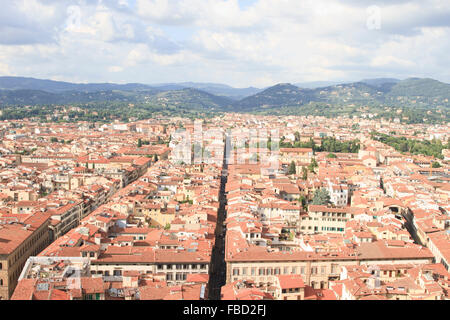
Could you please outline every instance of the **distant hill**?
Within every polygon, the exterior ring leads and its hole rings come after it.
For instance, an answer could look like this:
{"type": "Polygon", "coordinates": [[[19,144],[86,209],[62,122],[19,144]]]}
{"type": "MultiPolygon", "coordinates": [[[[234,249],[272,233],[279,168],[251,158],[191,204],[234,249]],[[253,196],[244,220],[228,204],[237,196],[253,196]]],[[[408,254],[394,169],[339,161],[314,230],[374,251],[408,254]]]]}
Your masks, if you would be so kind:
{"type": "Polygon", "coordinates": [[[328,86],[311,88],[301,88],[293,84],[283,83],[265,89],[249,88],[237,89],[226,85],[209,83],[181,83],[149,85],[139,84],[78,84],[29,78],[0,77],[0,108],[7,106],[71,104],[95,103],[102,106],[118,103],[136,103],[146,107],[168,108],[172,110],[187,109],[206,111],[262,112],[266,114],[307,114],[335,116],[369,112],[379,115],[396,116],[395,111],[399,108],[404,108],[403,118],[414,119],[415,123],[422,121],[424,118],[447,119],[450,108],[450,85],[431,79],[412,78],[404,80],[389,78],[368,79],[357,82],[336,84],[328,86]]]}
{"type": "Polygon", "coordinates": [[[124,84],[102,83],[98,83],[78,84],[59,81],[35,79],[36,78],[14,77],[0,77],[0,89],[13,90],[38,90],[53,93],[61,93],[69,91],[91,92],[119,90],[120,91],[139,91],[155,89],[161,91],[181,90],[188,88],[200,89],[211,94],[232,98],[238,100],[257,93],[263,89],[255,88],[234,88],[226,85],[210,83],[196,83],[192,82],[178,83],[170,83],[149,85],[136,83],[124,84]]]}
{"type": "MultiPolygon", "coordinates": [[[[315,81],[316,82],[312,82],[296,83],[295,85],[300,88],[305,88],[312,89],[321,88],[339,85],[344,84],[350,84],[356,82],[354,81],[315,81]]],[[[365,83],[373,86],[380,87],[386,84],[390,83],[394,83],[394,84],[400,81],[399,79],[389,78],[375,78],[373,79],[364,79],[360,81],[357,82],[360,82],[365,83]]]]}
{"type": "Polygon", "coordinates": [[[217,96],[201,90],[190,88],[184,88],[186,89],[165,91],[146,97],[145,101],[150,104],[168,106],[177,106],[187,108],[206,109],[219,111],[232,105],[233,101],[232,99],[225,97],[217,96]]]}
{"type": "Polygon", "coordinates": [[[336,85],[344,83],[348,83],[346,82],[327,81],[316,81],[312,82],[306,82],[293,84],[296,86],[300,88],[313,89],[330,86],[336,85]]]}
{"type": "Polygon", "coordinates": [[[393,86],[388,95],[390,97],[408,97],[412,98],[417,97],[437,99],[450,99],[450,84],[443,83],[436,80],[432,79],[410,78],[403,81],[398,82],[395,86],[393,86]]]}
{"type": "Polygon", "coordinates": [[[118,90],[128,91],[153,89],[153,87],[146,85],[134,83],[132,84],[112,84],[108,83],[92,84],[78,84],[58,81],[19,77],[0,77],[0,89],[17,90],[39,90],[54,93],[59,93],[69,91],[95,92],[99,91],[118,90]]]}
{"type": "Polygon", "coordinates": [[[401,80],[393,78],[377,78],[373,79],[366,79],[359,81],[376,87],[379,87],[389,83],[391,83],[395,84],[401,81],[401,80]]]}
{"type": "Polygon", "coordinates": [[[238,111],[248,111],[261,108],[266,109],[283,106],[300,106],[311,101],[312,95],[314,91],[309,89],[302,89],[290,84],[278,84],[254,95],[243,99],[233,104],[233,108],[238,111]]]}
{"type": "MultiPolygon", "coordinates": [[[[135,102],[138,95],[123,91],[98,91],[94,92],[74,91],[66,91],[62,93],[55,93],[38,90],[33,90],[22,89],[18,90],[0,90],[0,105],[41,105],[64,104],[69,104],[88,103],[109,101],[110,102],[126,102],[131,103],[135,102]]],[[[152,95],[157,93],[159,91],[153,90],[143,91],[139,95],[152,95]]]]}
{"type": "Polygon", "coordinates": [[[255,94],[263,90],[258,88],[251,87],[247,88],[235,88],[227,85],[212,83],[203,83],[187,82],[182,83],[177,83],[157,84],[153,85],[153,87],[164,90],[178,90],[188,88],[192,88],[201,90],[214,95],[227,97],[235,100],[239,100],[244,98],[255,94]]]}
{"type": "Polygon", "coordinates": [[[303,89],[291,84],[279,84],[269,88],[255,95],[246,98],[234,104],[236,110],[241,109],[247,111],[267,110],[272,108],[277,109],[283,107],[292,107],[305,105],[311,103],[323,103],[333,105],[357,105],[380,106],[384,105],[389,106],[409,107],[434,108],[440,106],[448,108],[450,105],[450,85],[431,79],[422,79],[412,78],[401,81],[396,79],[380,79],[364,80],[360,82],[341,84],[326,87],[311,89],[303,89]]]}

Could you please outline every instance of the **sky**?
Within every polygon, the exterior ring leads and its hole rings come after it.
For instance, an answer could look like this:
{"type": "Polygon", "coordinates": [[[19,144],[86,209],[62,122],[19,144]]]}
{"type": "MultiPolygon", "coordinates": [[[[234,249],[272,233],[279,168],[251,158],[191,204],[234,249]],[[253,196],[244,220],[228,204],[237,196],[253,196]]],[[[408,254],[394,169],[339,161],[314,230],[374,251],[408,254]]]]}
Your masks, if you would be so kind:
{"type": "Polygon", "coordinates": [[[82,83],[91,82],[138,83],[152,84],[174,82],[210,82],[227,84],[236,87],[264,87],[280,83],[296,83],[316,81],[352,81],[370,78],[391,77],[402,79],[410,77],[427,77],[450,83],[450,0],[399,0],[381,1],[359,0],[104,0],[0,0],[0,76],[22,76],[82,83]]]}

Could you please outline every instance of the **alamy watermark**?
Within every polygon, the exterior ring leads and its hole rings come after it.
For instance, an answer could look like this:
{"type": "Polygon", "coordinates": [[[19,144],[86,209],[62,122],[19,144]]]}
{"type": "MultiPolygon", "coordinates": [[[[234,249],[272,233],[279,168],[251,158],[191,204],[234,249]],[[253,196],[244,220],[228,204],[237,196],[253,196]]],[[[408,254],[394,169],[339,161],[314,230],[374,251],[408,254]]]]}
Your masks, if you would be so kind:
{"type": "Polygon", "coordinates": [[[368,7],[366,11],[368,15],[367,22],[366,20],[366,25],[369,30],[380,30],[381,28],[381,9],[379,6],[373,5],[369,7],[368,7]]]}
{"type": "Polygon", "coordinates": [[[172,154],[171,159],[172,163],[179,164],[221,164],[225,161],[226,164],[257,164],[267,168],[277,169],[279,162],[279,132],[277,129],[273,130],[269,130],[265,128],[251,129],[247,128],[217,129],[203,130],[202,121],[196,121],[194,125],[194,130],[179,129],[171,135],[171,140],[172,154]]]}

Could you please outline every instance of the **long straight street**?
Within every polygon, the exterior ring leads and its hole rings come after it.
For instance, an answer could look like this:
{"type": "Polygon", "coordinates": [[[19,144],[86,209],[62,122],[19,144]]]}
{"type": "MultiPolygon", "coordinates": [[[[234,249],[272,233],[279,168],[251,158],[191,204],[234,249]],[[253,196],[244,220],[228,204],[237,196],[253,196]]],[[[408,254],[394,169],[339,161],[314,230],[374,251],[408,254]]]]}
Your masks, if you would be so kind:
{"type": "Polygon", "coordinates": [[[212,252],[210,273],[209,282],[209,300],[220,300],[220,292],[221,288],[226,282],[225,244],[225,233],[224,222],[226,218],[226,201],[225,188],[228,176],[228,168],[226,158],[227,145],[225,142],[224,153],[224,159],[222,172],[221,176],[220,195],[219,197],[220,205],[218,212],[216,231],[215,233],[216,237],[215,245],[212,252]]]}

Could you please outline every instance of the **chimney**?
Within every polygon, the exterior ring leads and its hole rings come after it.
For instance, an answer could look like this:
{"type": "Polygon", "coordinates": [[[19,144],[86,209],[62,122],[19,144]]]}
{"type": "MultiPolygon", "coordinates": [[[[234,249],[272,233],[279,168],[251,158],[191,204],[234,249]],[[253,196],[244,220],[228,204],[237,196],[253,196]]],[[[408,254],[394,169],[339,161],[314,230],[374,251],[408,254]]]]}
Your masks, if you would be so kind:
{"type": "Polygon", "coordinates": [[[101,236],[100,234],[96,234],[94,239],[95,243],[95,244],[100,245],[101,243],[101,236]]]}

